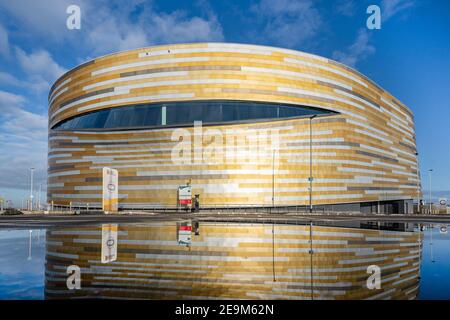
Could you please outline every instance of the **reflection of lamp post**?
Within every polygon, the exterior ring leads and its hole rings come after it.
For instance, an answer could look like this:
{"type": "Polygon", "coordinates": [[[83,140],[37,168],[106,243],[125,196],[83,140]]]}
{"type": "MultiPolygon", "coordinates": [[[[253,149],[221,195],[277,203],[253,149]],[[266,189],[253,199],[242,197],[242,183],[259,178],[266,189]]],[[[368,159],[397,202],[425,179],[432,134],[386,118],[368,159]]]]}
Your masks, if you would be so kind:
{"type": "Polygon", "coordinates": [[[433,226],[431,223],[430,227],[431,225],[431,230],[430,247],[430,258],[432,263],[436,262],[435,261],[433,255],[433,226]]]}
{"type": "Polygon", "coordinates": [[[316,116],[317,115],[313,115],[309,118],[310,126],[310,167],[309,184],[309,201],[310,213],[314,212],[313,211],[312,198],[312,184],[313,180],[312,171],[312,121],[316,116]]]}
{"type": "Polygon", "coordinates": [[[428,171],[429,175],[429,194],[430,210],[430,214],[432,214],[432,185],[431,174],[433,171],[433,169],[429,169],[428,171]]]}
{"type": "Polygon", "coordinates": [[[32,234],[32,230],[29,230],[29,249],[28,256],[27,260],[31,260],[31,246],[32,234]]]}
{"type": "Polygon", "coordinates": [[[418,152],[415,153],[417,161],[417,168],[416,172],[417,180],[417,213],[420,214],[420,184],[419,167],[419,163],[418,152]]]}
{"type": "Polygon", "coordinates": [[[311,300],[313,300],[314,296],[313,297],[314,289],[313,268],[313,238],[312,231],[313,223],[311,220],[310,225],[310,248],[309,252],[310,256],[310,277],[311,295],[311,300]]]}
{"type": "Polygon", "coordinates": [[[274,239],[274,223],[272,223],[272,261],[273,281],[276,282],[275,269],[275,256],[274,239]]]}
{"type": "Polygon", "coordinates": [[[421,279],[420,275],[423,273],[421,271],[422,267],[423,253],[422,255],[423,250],[421,249],[423,249],[424,229],[424,225],[419,223],[418,225],[419,233],[418,244],[419,262],[418,266],[419,270],[419,279],[418,277],[419,281],[421,279]]]}

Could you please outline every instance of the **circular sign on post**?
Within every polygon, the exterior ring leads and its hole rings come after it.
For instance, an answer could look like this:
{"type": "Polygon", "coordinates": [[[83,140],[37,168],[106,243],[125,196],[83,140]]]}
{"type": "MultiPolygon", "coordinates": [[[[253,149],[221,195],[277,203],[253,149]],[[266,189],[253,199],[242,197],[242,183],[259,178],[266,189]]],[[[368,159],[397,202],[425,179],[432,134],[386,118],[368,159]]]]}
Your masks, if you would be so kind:
{"type": "Polygon", "coordinates": [[[107,245],[109,248],[113,247],[113,246],[115,242],[113,238],[109,238],[107,241],[107,245]]]}

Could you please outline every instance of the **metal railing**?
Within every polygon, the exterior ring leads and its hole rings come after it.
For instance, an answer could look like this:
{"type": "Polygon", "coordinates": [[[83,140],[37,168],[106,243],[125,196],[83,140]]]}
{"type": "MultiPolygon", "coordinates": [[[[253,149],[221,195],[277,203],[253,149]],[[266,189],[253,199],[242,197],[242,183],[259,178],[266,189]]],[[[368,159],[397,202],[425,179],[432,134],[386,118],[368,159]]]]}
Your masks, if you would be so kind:
{"type": "MultiPolygon", "coordinates": [[[[248,213],[255,214],[259,213],[280,214],[287,214],[291,213],[303,214],[310,213],[309,205],[281,206],[267,206],[259,205],[237,204],[230,205],[228,204],[214,204],[216,205],[200,206],[200,213],[220,213],[224,214],[231,213],[248,213]]],[[[161,206],[126,205],[124,206],[119,206],[119,211],[136,211],[160,213],[190,213],[192,212],[191,208],[173,205],[161,206]]],[[[103,211],[100,206],[93,204],[89,204],[75,203],[77,204],[68,205],[58,204],[48,205],[49,209],[48,211],[67,212],[86,212],[103,211]]],[[[323,214],[328,211],[323,207],[313,208],[313,213],[318,214],[323,214]]]]}

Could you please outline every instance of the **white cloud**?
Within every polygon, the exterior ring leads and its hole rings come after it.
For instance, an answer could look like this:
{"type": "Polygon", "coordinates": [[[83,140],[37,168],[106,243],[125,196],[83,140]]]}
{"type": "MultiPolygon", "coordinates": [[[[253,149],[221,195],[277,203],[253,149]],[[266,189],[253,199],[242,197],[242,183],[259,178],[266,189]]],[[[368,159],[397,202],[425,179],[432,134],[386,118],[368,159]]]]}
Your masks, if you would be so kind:
{"type": "Polygon", "coordinates": [[[95,53],[103,53],[126,49],[145,46],[147,43],[146,35],[141,30],[129,27],[125,27],[121,28],[115,21],[107,20],[105,22],[97,24],[97,26],[89,32],[88,39],[95,53]]]}
{"type": "Polygon", "coordinates": [[[180,42],[211,41],[222,41],[224,39],[221,26],[217,20],[216,15],[210,15],[207,19],[199,17],[188,18],[183,12],[177,11],[169,14],[151,14],[151,22],[150,26],[156,31],[150,36],[152,42],[156,43],[161,42],[171,43],[180,42]]]}
{"type": "Polygon", "coordinates": [[[382,18],[384,22],[388,20],[395,15],[408,9],[414,7],[416,3],[415,2],[414,0],[383,0],[381,4],[381,12],[382,18]]]}
{"type": "Polygon", "coordinates": [[[0,104],[2,107],[2,113],[9,113],[14,111],[14,107],[22,105],[25,101],[25,98],[19,95],[13,94],[8,92],[0,91],[0,104]]]}
{"type": "Polygon", "coordinates": [[[25,89],[30,93],[40,94],[44,93],[44,97],[46,97],[50,86],[50,82],[44,79],[41,75],[37,74],[33,74],[26,76],[27,80],[22,80],[9,73],[5,72],[0,72],[0,84],[4,87],[13,87],[25,89]]]}
{"type": "Polygon", "coordinates": [[[66,21],[67,17],[66,8],[71,4],[81,4],[82,1],[74,0],[41,0],[37,1],[21,0],[15,0],[13,1],[0,1],[0,8],[10,17],[16,20],[20,28],[21,32],[27,33],[31,31],[32,35],[40,35],[45,37],[48,39],[53,39],[59,41],[70,34],[66,27],[66,21]]]}
{"type": "Polygon", "coordinates": [[[189,16],[186,12],[179,10],[171,12],[159,12],[155,10],[151,2],[143,4],[142,0],[127,1],[101,0],[94,2],[83,0],[45,0],[37,1],[17,0],[0,2],[0,7],[6,11],[23,33],[18,35],[32,35],[54,45],[62,46],[63,44],[75,48],[79,47],[93,55],[109,53],[114,51],[131,49],[155,44],[175,42],[206,41],[220,41],[224,39],[221,26],[211,9],[205,17],[189,16]],[[81,30],[67,30],[66,25],[67,16],[66,9],[69,4],[77,4],[81,10],[81,30]]]}
{"type": "Polygon", "coordinates": [[[316,35],[322,24],[322,19],[318,11],[314,6],[312,0],[262,0],[256,5],[252,7],[252,11],[256,14],[258,18],[263,20],[264,27],[259,34],[279,45],[290,47],[294,47],[302,44],[316,35]]]}
{"type": "Polygon", "coordinates": [[[355,0],[338,0],[335,4],[334,8],[338,14],[344,15],[345,16],[350,17],[354,16],[356,9],[356,5],[355,0]]]}
{"type": "Polygon", "coordinates": [[[47,134],[47,117],[43,115],[37,114],[26,110],[25,107],[28,101],[22,96],[0,90],[0,144],[2,151],[0,154],[0,187],[5,188],[14,188],[21,189],[28,188],[29,184],[29,167],[36,167],[36,181],[43,181],[46,176],[47,134]]]}
{"type": "MultiPolygon", "coordinates": [[[[190,18],[184,11],[174,11],[170,13],[157,12],[150,6],[144,7],[140,13],[130,18],[135,7],[127,6],[121,6],[119,10],[108,6],[103,6],[100,8],[95,8],[96,13],[94,18],[88,20],[86,28],[88,43],[96,54],[101,54],[120,50],[124,50],[147,46],[154,44],[184,42],[207,41],[220,41],[224,39],[221,26],[216,17],[213,13],[209,13],[206,18],[195,16],[190,18]]],[[[89,15],[93,8],[89,8],[86,13],[89,15]]]]}
{"type": "Polygon", "coordinates": [[[26,77],[26,80],[19,80],[11,75],[6,73],[0,74],[0,82],[7,83],[11,85],[26,87],[35,92],[40,93],[48,91],[52,83],[67,70],[54,61],[50,54],[46,50],[40,49],[29,54],[17,47],[15,48],[17,61],[26,77]],[[5,82],[9,80],[11,82],[5,82]]]}
{"type": "Polygon", "coordinates": [[[21,49],[16,47],[16,53],[18,61],[22,68],[24,72],[30,75],[39,75],[44,79],[50,82],[54,81],[66,71],[65,69],[55,62],[49,53],[45,50],[39,50],[32,53],[28,54],[21,49]]]}
{"type": "Polygon", "coordinates": [[[33,91],[38,94],[41,93],[45,94],[46,98],[50,88],[54,81],[49,81],[45,79],[40,75],[36,74],[37,75],[29,75],[26,85],[33,91]]]}
{"type": "MultiPolygon", "coordinates": [[[[345,50],[338,50],[333,52],[333,59],[337,60],[349,66],[354,67],[361,61],[365,59],[369,56],[375,53],[376,49],[370,42],[370,35],[366,29],[363,28],[358,30],[357,36],[354,42],[345,50]]],[[[383,0],[381,3],[382,22],[385,22],[397,14],[415,6],[416,2],[413,0],[383,0]]],[[[344,7],[348,2],[343,2],[344,7]]]]}
{"type": "Polygon", "coordinates": [[[9,54],[10,49],[9,48],[9,37],[7,32],[4,27],[0,24],[0,55],[8,56],[9,54]]]}
{"type": "Polygon", "coordinates": [[[6,72],[1,72],[0,70],[0,84],[12,86],[20,87],[25,85],[25,83],[14,76],[6,72]]]}
{"type": "Polygon", "coordinates": [[[337,60],[346,65],[353,67],[355,67],[358,62],[366,58],[370,55],[376,52],[376,50],[374,46],[370,44],[370,38],[368,32],[364,29],[360,29],[354,42],[344,51],[333,51],[333,59],[337,60]]]}
{"type": "Polygon", "coordinates": [[[86,17],[83,21],[82,29],[86,34],[87,44],[94,54],[101,54],[119,50],[143,46],[147,43],[147,38],[145,32],[133,22],[129,20],[130,12],[134,9],[127,4],[119,9],[115,8],[114,9],[104,5],[100,5],[96,8],[85,6],[82,12],[86,17]]]}
{"type": "MultiPolygon", "coordinates": [[[[27,101],[23,96],[4,91],[0,91],[0,107],[1,111],[0,116],[2,120],[0,124],[0,130],[2,130],[2,137],[3,139],[5,134],[14,135],[16,139],[32,140],[39,139],[45,141],[47,133],[47,117],[25,110],[25,108],[27,101]]],[[[9,141],[10,143],[14,143],[14,141],[9,141]]]]}

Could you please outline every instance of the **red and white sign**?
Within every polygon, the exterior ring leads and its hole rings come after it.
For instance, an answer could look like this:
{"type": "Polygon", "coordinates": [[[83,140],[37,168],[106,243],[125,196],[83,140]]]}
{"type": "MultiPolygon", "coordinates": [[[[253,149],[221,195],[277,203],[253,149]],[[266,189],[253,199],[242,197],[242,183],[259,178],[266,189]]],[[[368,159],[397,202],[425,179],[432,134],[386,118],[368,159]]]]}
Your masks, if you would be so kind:
{"type": "Polygon", "coordinates": [[[192,203],[192,187],[190,186],[179,186],[178,189],[178,201],[180,205],[191,205],[192,203]]]}
{"type": "Polygon", "coordinates": [[[187,245],[188,247],[191,243],[192,237],[192,225],[191,221],[185,221],[187,222],[183,222],[177,223],[177,238],[178,244],[183,245],[187,245]]]}

